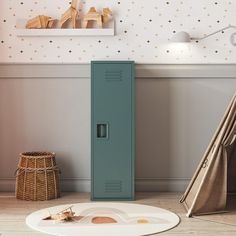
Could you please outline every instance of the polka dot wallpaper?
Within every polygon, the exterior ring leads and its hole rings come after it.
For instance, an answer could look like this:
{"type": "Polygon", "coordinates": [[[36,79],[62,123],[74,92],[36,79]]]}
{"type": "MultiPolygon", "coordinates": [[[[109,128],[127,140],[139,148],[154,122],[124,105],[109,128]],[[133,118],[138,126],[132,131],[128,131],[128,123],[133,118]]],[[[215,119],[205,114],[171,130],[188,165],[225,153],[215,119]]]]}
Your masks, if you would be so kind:
{"type": "Polygon", "coordinates": [[[226,26],[229,24],[236,25],[236,0],[230,0],[145,0],[147,1],[139,0],[95,0],[79,1],[78,7],[80,10],[80,17],[88,10],[90,6],[95,6],[99,11],[104,7],[111,7],[115,20],[116,35],[113,37],[109,36],[69,37],[17,37],[16,32],[16,22],[20,19],[29,19],[40,14],[49,15],[55,18],[59,19],[61,15],[68,7],[71,0],[1,0],[0,7],[0,62],[25,63],[86,63],[91,60],[100,59],[134,60],[139,63],[236,63],[236,47],[230,43],[230,37],[236,30],[232,29],[220,32],[213,36],[197,43],[193,42],[189,44],[174,44],[169,42],[170,38],[179,31],[188,31],[192,37],[203,37],[205,34],[213,32],[226,26]]]}

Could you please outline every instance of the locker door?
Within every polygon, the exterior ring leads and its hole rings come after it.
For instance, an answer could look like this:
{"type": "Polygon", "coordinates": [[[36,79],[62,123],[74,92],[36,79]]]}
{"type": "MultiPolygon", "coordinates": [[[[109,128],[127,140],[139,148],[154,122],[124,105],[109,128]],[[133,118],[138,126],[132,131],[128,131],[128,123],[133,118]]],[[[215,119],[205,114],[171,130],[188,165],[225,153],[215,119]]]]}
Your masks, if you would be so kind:
{"type": "Polygon", "coordinates": [[[133,70],[134,66],[133,62],[92,62],[92,199],[132,199],[134,190],[134,175],[133,171],[134,165],[134,108],[133,101],[134,91],[133,87],[134,81],[133,77],[134,75],[133,70]]]}

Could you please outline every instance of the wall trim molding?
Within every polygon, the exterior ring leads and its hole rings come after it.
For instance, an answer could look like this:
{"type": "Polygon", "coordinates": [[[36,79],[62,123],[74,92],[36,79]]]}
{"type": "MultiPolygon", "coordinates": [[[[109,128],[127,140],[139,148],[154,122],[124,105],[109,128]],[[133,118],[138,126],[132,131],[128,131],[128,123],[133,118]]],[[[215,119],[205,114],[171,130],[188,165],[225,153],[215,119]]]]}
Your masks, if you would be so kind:
{"type": "Polygon", "coordinates": [[[191,179],[189,178],[137,178],[136,181],[135,188],[136,186],[136,191],[141,191],[148,192],[155,191],[153,192],[159,191],[163,192],[168,191],[173,192],[177,192],[181,191],[181,192],[185,191],[185,190],[191,179]]]}
{"type": "MultiPolygon", "coordinates": [[[[190,180],[189,178],[137,178],[136,181],[136,191],[162,191],[160,192],[167,191],[184,191],[186,188],[190,180]]],[[[69,191],[80,192],[90,192],[90,179],[82,178],[65,178],[60,180],[61,186],[61,190],[65,192],[71,192],[69,191]]],[[[0,178],[0,192],[13,192],[15,189],[15,178],[0,178]]]]}
{"type": "MultiPolygon", "coordinates": [[[[221,78],[236,78],[236,64],[136,64],[136,77],[139,78],[185,78],[194,77],[221,78]]],[[[0,63],[0,78],[82,78],[90,78],[90,64],[37,64],[15,63],[0,63]]]]}

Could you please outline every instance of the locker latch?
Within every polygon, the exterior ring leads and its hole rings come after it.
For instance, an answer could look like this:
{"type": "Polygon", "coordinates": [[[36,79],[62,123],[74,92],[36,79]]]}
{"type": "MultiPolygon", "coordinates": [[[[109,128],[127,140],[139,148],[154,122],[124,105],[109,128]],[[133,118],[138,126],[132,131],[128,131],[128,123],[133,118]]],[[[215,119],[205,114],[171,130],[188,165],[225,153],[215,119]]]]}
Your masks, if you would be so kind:
{"type": "Polygon", "coordinates": [[[106,123],[101,123],[97,124],[97,138],[108,138],[108,124],[106,123]]]}

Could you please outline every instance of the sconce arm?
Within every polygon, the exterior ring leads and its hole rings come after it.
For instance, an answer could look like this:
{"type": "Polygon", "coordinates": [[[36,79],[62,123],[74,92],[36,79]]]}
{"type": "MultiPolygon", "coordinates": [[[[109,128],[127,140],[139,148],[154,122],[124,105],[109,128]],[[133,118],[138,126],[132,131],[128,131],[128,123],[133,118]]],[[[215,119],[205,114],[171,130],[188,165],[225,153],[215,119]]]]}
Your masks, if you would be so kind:
{"type": "Polygon", "coordinates": [[[232,28],[236,29],[236,26],[232,25],[229,25],[225,27],[216,31],[205,36],[201,38],[191,38],[191,40],[199,41],[205,39],[214,35],[218,33],[226,30],[232,28]]]}

